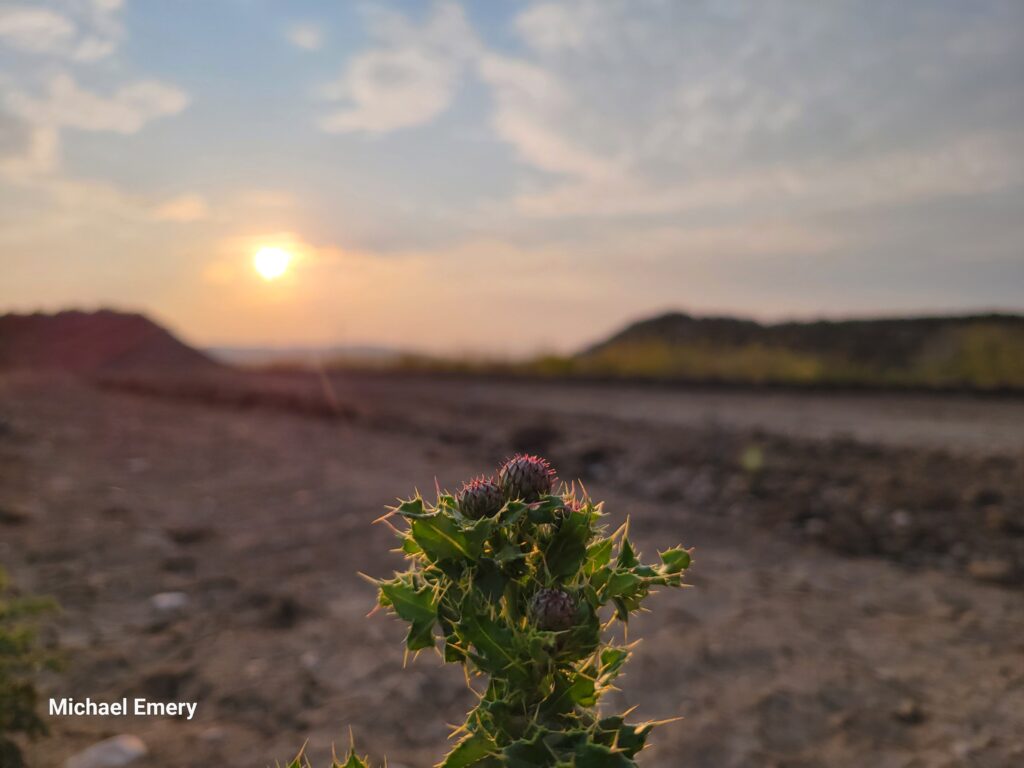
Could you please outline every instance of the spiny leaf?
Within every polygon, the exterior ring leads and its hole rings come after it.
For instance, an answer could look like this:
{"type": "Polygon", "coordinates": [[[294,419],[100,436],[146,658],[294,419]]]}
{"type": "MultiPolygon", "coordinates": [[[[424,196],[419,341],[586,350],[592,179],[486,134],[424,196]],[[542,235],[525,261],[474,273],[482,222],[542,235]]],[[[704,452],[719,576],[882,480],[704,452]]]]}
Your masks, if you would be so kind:
{"type": "Polygon", "coordinates": [[[564,519],[554,536],[545,554],[545,561],[549,572],[555,579],[561,579],[575,574],[586,557],[588,539],[591,533],[589,514],[571,510],[564,519]]]}
{"type": "Polygon", "coordinates": [[[387,599],[386,606],[393,607],[396,613],[403,619],[409,622],[435,620],[437,615],[437,607],[434,601],[434,594],[433,590],[425,586],[418,590],[409,584],[396,579],[380,583],[380,591],[387,599]]]}
{"type": "Polygon", "coordinates": [[[428,517],[413,518],[411,522],[411,534],[419,546],[432,560],[455,559],[474,560],[479,556],[483,541],[487,537],[479,535],[482,529],[473,529],[469,532],[461,528],[453,518],[437,513],[428,517]]]}
{"type": "Polygon", "coordinates": [[[439,764],[439,768],[464,768],[475,765],[496,752],[497,746],[486,734],[475,733],[460,742],[447,756],[443,762],[439,764]]]}
{"type": "Polygon", "coordinates": [[[660,553],[660,557],[664,565],[664,572],[671,574],[679,573],[688,568],[691,562],[691,557],[689,552],[685,549],[681,547],[676,547],[660,553]]]}

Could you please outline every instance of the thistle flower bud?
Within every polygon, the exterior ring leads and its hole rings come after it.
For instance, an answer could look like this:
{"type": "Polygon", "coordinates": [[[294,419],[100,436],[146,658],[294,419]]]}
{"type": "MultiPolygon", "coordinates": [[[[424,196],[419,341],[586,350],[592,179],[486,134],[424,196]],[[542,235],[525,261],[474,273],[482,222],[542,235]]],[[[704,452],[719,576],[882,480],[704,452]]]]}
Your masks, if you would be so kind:
{"type": "Polygon", "coordinates": [[[559,589],[541,589],[534,596],[530,604],[530,614],[534,623],[539,629],[547,631],[562,631],[570,629],[575,624],[576,604],[574,598],[564,591],[559,589]]]}
{"type": "Polygon", "coordinates": [[[507,461],[499,470],[498,481],[506,499],[510,500],[519,499],[528,502],[535,502],[543,495],[551,492],[556,474],[548,462],[541,457],[522,454],[518,454],[507,461]]]}
{"type": "Polygon", "coordinates": [[[468,517],[473,518],[489,517],[499,513],[504,503],[503,494],[497,482],[490,478],[485,478],[481,476],[464,483],[457,496],[459,510],[468,517]]]}

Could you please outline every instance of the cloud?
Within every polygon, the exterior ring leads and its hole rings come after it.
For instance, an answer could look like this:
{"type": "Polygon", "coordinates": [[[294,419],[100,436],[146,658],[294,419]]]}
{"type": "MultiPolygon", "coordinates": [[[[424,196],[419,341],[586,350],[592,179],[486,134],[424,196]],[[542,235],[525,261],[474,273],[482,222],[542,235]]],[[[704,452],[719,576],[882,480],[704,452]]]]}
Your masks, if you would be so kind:
{"type": "Polygon", "coordinates": [[[323,90],[326,99],[343,102],[344,106],[321,119],[320,127],[327,132],[349,132],[382,133],[424,124],[431,121],[447,109],[452,101],[466,64],[478,49],[478,43],[459,5],[449,2],[437,4],[422,26],[416,26],[403,16],[389,13],[379,15],[374,32],[378,44],[351,60],[340,79],[323,90]]]}
{"type": "Polygon", "coordinates": [[[817,161],[748,169],[698,178],[686,183],[658,183],[634,176],[569,182],[543,191],[522,194],[516,199],[520,210],[527,215],[548,218],[670,215],[684,213],[748,216],[781,211],[811,213],[862,207],[874,207],[916,203],[939,198],[992,193],[1024,185],[1024,165],[1006,161],[1024,151],[1024,141],[980,135],[926,147],[896,150],[862,159],[817,161]]]}
{"type": "Polygon", "coordinates": [[[542,2],[534,4],[521,13],[515,20],[515,26],[521,37],[532,47],[540,51],[550,52],[580,48],[587,44],[589,35],[595,15],[589,8],[572,7],[554,2],[542,2]]]}
{"type": "Polygon", "coordinates": [[[571,120],[572,98],[564,87],[544,69],[519,60],[495,55],[486,55],[481,59],[479,67],[481,78],[493,88],[495,107],[492,123],[498,136],[513,146],[521,158],[535,167],[545,171],[588,179],[607,179],[617,174],[615,162],[577,144],[561,127],[565,120],[571,120]]]}
{"type": "Polygon", "coordinates": [[[25,121],[14,115],[0,111],[0,159],[21,156],[29,146],[31,134],[31,126],[25,121]]]}
{"type": "Polygon", "coordinates": [[[112,95],[104,96],[80,87],[71,76],[65,73],[54,76],[49,82],[46,96],[39,98],[18,91],[8,98],[8,106],[12,111],[35,124],[60,128],[65,127],[88,131],[108,131],[125,134],[135,133],[151,120],[181,112],[188,103],[188,95],[177,87],[154,80],[141,81],[120,87],[112,95]]]}
{"type": "Polygon", "coordinates": [[[158,220],[179,223],[188,223],[206,219],[209,215],[209,208],[204,198],[194,194],[188,194],[171,199],[156,207],[154,211],[154,217],[158,220]]]}
{"type": "Polygon", "coordinates": [[[0,9],[0,41],[13,48],[30,53],[55,53],[64,52],[76,35],[76,27],[68,18],[49,9],[26,6],[14,6],[0,9]]]}
{"type": "Polygon", "coordinates": [[[121,69],[99,61],[113,55],[125,36],[120,17],[124,0],[41,0],[33,3],[10,4],[0,8],[0,51],[11,64],[0,75],[0,170],[9,181],[30,181],[40,176],[58,174],[62,128],[132,134],[151,121],[183,110],[188,102],[187,93],[168,83],[145,79],[121,84],[105,95],[78,84],[101,66],[109,75],[121,69]]]}
{"type": "Polygon", "coordinates": [[[22,53],[54,56],[82,62],[91,62],[107,57],[115,51],[123,36],[123,31],[117,17],[122,5],[121,0],[80,0],[76,2],[59,2],[10,5],[0,9],[0,44],[22,53]]]}
{"type": "Polygon", "coordinates": [[[26,179],[50,172],[56,168],[60,156],[58,135],[55,129],[43,126],[34,126],[16,116],[0,113],[0,174],[9,179],[26,179]]]}
{"type": "Polygon", "coordinates": [[[288,27],[285,34],[287,40],[293,45],[301,49],[308,51],[314,51],[318,50],[322,47],[324,40],[324,33],[321,27],[312,23],[305,22],[303,23],[295,23],[288,27]]]}
{"type": "Polygon", "coordinates": [[[521,212],[545,217],[660,216],[721,210],[741,215],[792,203],[803,211],[848,206],[882,206],[1010,188],[1021,183],[1024,169],[1017,127],[1024,119],[1019,79],[1008,74],[1024,68],[1024,51],[1015,32],[1024,26],[1024,5],[994,0],[969,7],[907,2],[892,10],[868,9],[850,0],[807,7],[801,4],[762,4],[743,8],[720,2],[670,3],[642,0],[569,0],[531,3],[515,18],[514,27],[526,50],[515,57],[485,54],[479,72],[494,94],[493,128],[527,167],[557,176],[516,196],[521,212]]]}

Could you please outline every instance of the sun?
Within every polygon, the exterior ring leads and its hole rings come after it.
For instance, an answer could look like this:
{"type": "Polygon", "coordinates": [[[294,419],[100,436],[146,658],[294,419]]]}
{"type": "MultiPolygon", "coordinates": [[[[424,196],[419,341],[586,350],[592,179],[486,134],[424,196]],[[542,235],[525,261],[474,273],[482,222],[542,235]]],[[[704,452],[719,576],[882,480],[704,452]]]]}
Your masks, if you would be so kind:
{"type": "Polygon", "coordinates": [[[287,251],[279,247],[263,246],[256,251],[253,258],[253,265],[257,273],[266,281],[272,281],[282,276],[287,271],[293,256],[287,251]]]}

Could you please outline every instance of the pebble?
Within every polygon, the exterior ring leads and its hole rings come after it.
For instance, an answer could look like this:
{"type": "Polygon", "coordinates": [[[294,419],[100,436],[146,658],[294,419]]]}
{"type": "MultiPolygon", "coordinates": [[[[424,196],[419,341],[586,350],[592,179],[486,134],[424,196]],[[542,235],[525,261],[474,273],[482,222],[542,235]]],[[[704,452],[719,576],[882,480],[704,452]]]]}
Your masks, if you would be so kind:
{"type": "Polygon", "coordinates": [[[202,731],[199,735],[199,738],[205,742],[216,743],[222,742],[227,737],[227,731],[222,727],[216,726],[212,726],[202,731]]]}
{"type": "Polygon", "coordinates": [[[151,605],[159,611],[164,612],[170,612],[182,610],[188,605],[189,597],[185,592],[164,592],[153,595],[150,599],[151,605]]]}
{"type": "Polygon", "coordinates": [[[903,699],[893,713],[896,719],[908,725],[917,725],[923,723],[925,719],[924,712],[916,702],[911,699],[903,699]]]}
{"type": "Polygon", "coordinates": [[[65,768],[120,768],[131,764],[148,753],[145,743],[136,736],[128,734],[122,734],[97,743],[83,751],[71,756],[65,763],[65,768]]]}
{"type": "Polygon", "coordinates": [[[1007,561],[999,559],[972,559],[967,566],[967,570],[970,575],[980,580],[998,582],[1004,581],[1010,577],[1013,571],[1013,567],[1011,563],[1007,561]]]}

